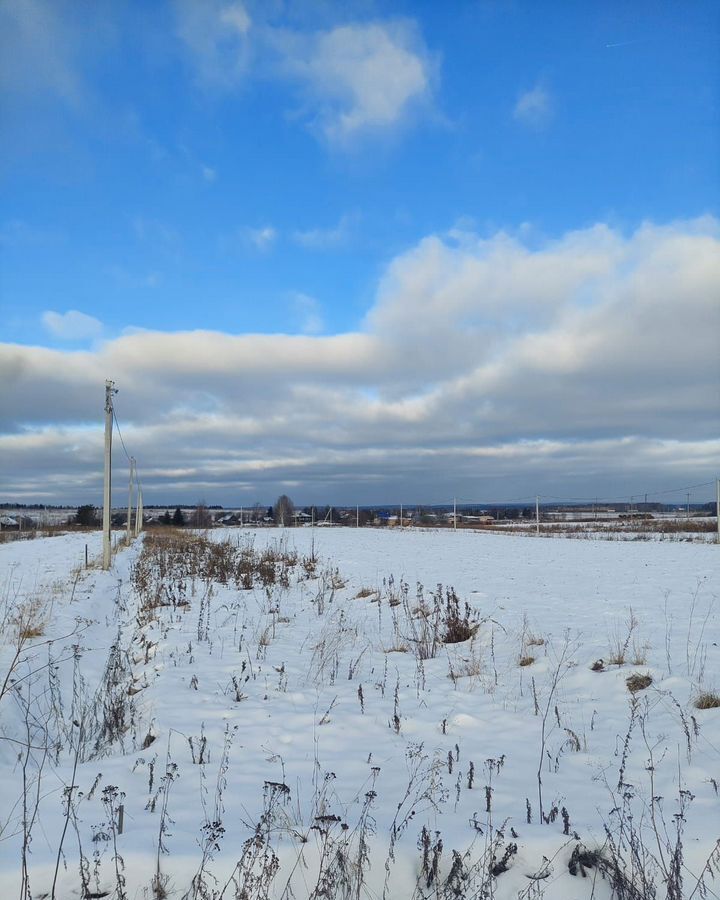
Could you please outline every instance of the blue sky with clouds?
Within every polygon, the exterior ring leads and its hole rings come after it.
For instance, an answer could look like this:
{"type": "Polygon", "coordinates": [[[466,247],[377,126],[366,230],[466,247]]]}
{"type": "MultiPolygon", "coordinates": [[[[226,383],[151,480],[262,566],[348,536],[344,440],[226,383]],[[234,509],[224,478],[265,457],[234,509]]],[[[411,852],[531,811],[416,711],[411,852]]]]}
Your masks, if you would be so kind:
{"type": "Polygon", "coordinates": [[[5,382],[0,451],[23,456],[23,474],[7,486],[11,494],[86,497],[98,489],[91,461],[53,473],[47,459],[93,423],[94,405],[83,397],[91,380],[114,376],[128,391],[124,416],[157,479],[155,495],[261,495],[285,487],[371,500],[384,492],[416,494],[460,458],[464,493],[514,494],[531,486],[508,466],[514,452],[532,459],[533,477],[560,489],[568,454],[577,459],[576,483],[607,491],[710,474],[713,466],[713,358],[696,365],[704,334],[717,323],[711,298],[717,282],[720,121],[718,110],[720,12],[716,3],[403,2],[245,2],[222,0],[77,4],[39,0],[7,0],[0,7],[2,116],[0,244],[0,335],[5,382]],[[179,447],[187,430],[208,429],[202,448],[166,478],[151,430],[163,428],[164,447],[179,447]],[[679,339],[689,360],[660,370],[662,386],[620,352],[626,340],[657,358],[679,339]],[[473,454],[485,448],[499,481],[479,480],[473,454]],[[61,369],[62,402],[50,403],[46,380],[61,369]],[[636,454],[608,448],[597,441],[646,442],[636,454]],[[451,407],[465,424],[458,435],[440,415],[451,407]],[[518,374],[524,370],[542,396],[532,403],[518,374]],[[237,402],[249,390],[257,395],[258,409],[237,402]],[[582,419],[595,401],[601,411],[592,423],[582,419]],[[226,448],[244,447],[230,466],[226,448]],[[163,400],[148,396],[161,378],[163,400]],[[549,371],[543,346],[561,369],[549,371]],[[283,360],[268,374],[263,358],[283,360]],[[596,344],[580,352],[591,329],[596,344]],[[547,405],[547,417],[527,413],[547,405]],[[551,411],[566,406],[562,422],[551,411]]]}

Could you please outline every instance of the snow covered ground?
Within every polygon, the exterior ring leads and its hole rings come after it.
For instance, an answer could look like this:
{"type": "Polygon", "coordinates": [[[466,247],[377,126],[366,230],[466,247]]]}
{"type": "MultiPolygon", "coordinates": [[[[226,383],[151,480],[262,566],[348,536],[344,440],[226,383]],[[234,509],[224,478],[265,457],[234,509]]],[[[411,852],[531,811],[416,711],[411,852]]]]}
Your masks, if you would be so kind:
{"type": "Polygon", "coordinates": [[[207,535],[226,549],[198,552],[193,573],[169,553],[141,556],[143,540],[117,554],[111,572],[83,568],[85,543],[96,560],[100,535],[73,535],[0,545],[0,686],[0,769],[0,896],[254,897],[410,897],[579,898],[698,896],[700,876],[710,897],[720,896],[720,876],[704,868],[720,835],[720,708],[697,709],[693,702],[704,692],[720,691],[719,547],[693,543],[580,541],[472,532],[329,529],[230,530],[207,535]],[[473,635],[460,643],[446,642],[448,608],[473,635]],[[632,675],[649,676],[651,683],[633,693],[626,683],[632,675]],[[266,547],[273,550],[272,570],[257,566],[266,547]],[[669,894],[666,879],[682,881],[682,894],[669,894]],[[229,579],[222,560],[242,561],[229,579]]]}

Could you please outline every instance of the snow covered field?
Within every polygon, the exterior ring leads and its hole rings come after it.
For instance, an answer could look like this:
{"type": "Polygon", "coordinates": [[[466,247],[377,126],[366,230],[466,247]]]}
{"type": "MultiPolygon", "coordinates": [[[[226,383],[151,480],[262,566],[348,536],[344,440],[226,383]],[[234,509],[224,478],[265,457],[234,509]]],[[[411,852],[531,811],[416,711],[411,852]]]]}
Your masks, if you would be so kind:
{"type": "Polygon", "coordinates": [[[100,535],[73,535],[0,545],[0,623],[0,897],[69,897],[328,898],[628,898],[720,896],[717,845],[720,829],[720,708],[697,709],[697,697],[720,690],[719,547],[694,543],[578,541],[472,532],[317,529],[232,530],[197,538],[183,531],[164,542],[151,534],[119,553],[110,572],[83,568],[85,542],[96,559],[100,535]]]}

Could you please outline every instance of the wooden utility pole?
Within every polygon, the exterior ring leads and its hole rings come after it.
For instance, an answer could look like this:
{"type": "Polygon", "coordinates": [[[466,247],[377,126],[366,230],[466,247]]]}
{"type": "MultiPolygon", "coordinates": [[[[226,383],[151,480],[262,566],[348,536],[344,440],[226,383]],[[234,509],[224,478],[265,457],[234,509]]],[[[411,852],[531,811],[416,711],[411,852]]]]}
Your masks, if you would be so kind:
{"type": "Polygon", "coordinates": [[[716,481],[716,505],[717,527],[717,541],[720,545],[720,477],[716,481]]]}
{"type": "Polygon", "coordinates": [[[104,483],[103,506],[103,570],[110,569],[112,550],[111,543],[111,481],[112,449],[113,407],[112,397],[117,392],[114,386],[114,382],[106,379],[105,386],[105,424],[104,447],[104,483]]]}
{"type": "Polygon", "coordinates": [[[540,524],[539,501],[539,496],[536,496],[536,534],[539,535],[540,533],[540,524]]]}

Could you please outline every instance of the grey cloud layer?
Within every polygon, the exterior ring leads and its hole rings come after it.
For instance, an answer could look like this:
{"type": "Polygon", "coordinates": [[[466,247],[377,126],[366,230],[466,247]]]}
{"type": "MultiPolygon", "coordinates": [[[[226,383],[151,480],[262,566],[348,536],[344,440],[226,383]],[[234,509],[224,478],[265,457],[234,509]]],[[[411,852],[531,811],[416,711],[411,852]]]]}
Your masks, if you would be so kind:
{"type": "Polygon", "coordinates": [[[289,486],[329,492],[328,501],[375,500],[398,493],[428,501],[450,493],[478,492],[500,498],[523,492],[531,480],[558,491],[562,486],[648,484],[704,480],[714,475],[719,451],[720,226],[713,218],[661,226],[645,225],[628,237],[600,225],[531,248],[529,240],[502,233],[485,240],[467,232],[427,238],[388,265],[373,306],[359,332],[330,336],[139,332],[108,341],[92,351],[65,352],[39,347],[0,344],[0,455],[5,479],[2,494],[83,500],[97,495],[103,382],[109,376],[120,384],[117,406],[129,444],[142,464],[150,495],[242,501],[289,486]]]}

